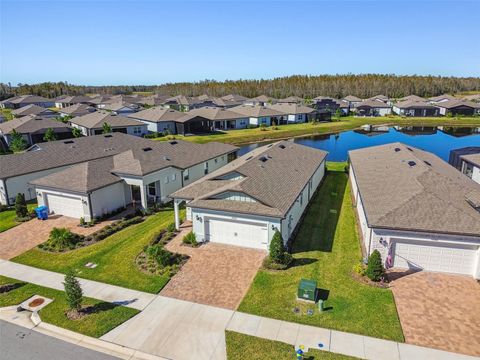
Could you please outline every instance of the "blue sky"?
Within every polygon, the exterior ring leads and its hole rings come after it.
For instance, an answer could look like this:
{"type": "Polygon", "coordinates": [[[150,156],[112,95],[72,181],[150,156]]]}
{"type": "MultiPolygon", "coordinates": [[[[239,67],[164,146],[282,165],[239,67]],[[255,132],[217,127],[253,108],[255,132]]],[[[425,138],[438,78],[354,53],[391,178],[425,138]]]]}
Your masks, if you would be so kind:
{"type": "Polygon", "coordinates": [[[14,84],[47,81],[66,81],[77,84],[101,85],[108,84],[154,84],[183,81],[266,78],[296,74],[377,73],[450,75],[455,76],[480,76],[480,1],[305,1],[192,1],[94,1],[42,1],[0,0],[0,81],[14,84]]]}

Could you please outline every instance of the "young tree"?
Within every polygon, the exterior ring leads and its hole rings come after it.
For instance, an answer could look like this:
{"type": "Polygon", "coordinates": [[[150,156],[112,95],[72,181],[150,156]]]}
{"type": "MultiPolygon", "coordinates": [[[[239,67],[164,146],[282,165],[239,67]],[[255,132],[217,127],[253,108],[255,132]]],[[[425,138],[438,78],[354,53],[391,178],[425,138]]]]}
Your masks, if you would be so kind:
{"type": "Polygon", "coordinates": [[[380,252],[378,250],[374,250],[370,256],[369,256],[367,269],[366,270],[366,275],[373,281],[379,281],[383,275],[384,273],[384,268],[383,266],[380,252]]]}
{"type": "Polygon", "coordinates": [[[16,197],[15,208],[15,210],[17,218],[24,218],[28,216],[28,210],[24,194],[22,193],[18,193],[16,197]]]}
{"type": "Polygon", "coordinates": [[[283,262],[284,257],[285,249],[282,237],[279,231],[277,230],[276,230],[272,238],[269,249],[269,256],[272,261],[279,264],[283,262]]]}
{"type": "Polygon", "coordinates": [[[83,298],[83,293],[79,282],[76,278],[73,270],[69,270],[65,276],[64,287],[66,298],[67,303],[70,309],[77,312],[81,310],[81,306],[83,298]]]}
{"type": "Polygon", "coordinates": [[[338,119],[340,119],[342,115],[342,110],[339,108],[338,107],[335,113],[335,117],[338,119]]]}
{"type": "Polygon", "coordinates": [[[112,128],[110,124],[106,123],[104,123],[102,127],[102,133],[105,134],[112,133],[112,128]]]}
{"type": "Polygon", "coordinates": [[[54,130],[52,128],[48,128],[44,135],[43,140],[49,142],[49,141],[53,141],[57,140],[54,130]]]}
{"type": "Polygon", "coordinates": [[[75,128],[73,128],[72,131],[72,135],[76,138],[78,138],[82,136],[82,134],[80,130],[81,129],[75,128]]]}
{"type": "Polygon", "coordinates": [[[24,151],[27,147],[27,143],[23,136],[15,130],[13,130],[11,136],[10,143],[9,147],[11,151],[15,152],[19,152],[24,151]]]}

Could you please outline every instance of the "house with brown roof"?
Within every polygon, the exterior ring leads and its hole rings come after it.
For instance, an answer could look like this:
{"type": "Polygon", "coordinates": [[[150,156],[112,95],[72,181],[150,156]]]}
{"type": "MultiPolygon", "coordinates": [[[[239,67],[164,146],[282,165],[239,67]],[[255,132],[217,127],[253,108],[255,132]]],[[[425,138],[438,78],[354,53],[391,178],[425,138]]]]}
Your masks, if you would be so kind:
{"type": "Polygon", "coordinates": [[[241,114],[244,118],[248,118],[248,124],[254,126],[270,126],[273,124],[279,124],[283,122],[285,118],[288,114],[278,110],[271,107],[271,105],[267,106],[259,105],[242,105],[229,109],[233,112],[241,114]]]}
{"type": "Polygon", "coordinates": [[[404,116],[427,117],[438,116],[439,112],[438,108],[431,104],[425,101],[409,100],[406,100],[395,103],[392,108],[394,113],[404,116]]]}
{"type": "Polygon", "coordinates": [[[369,99],[368,100],[364,100],[361,104],[357,105],[355,112],[359,116],[385,116],[391,114],[391,106],[384,102],[379,100],[373,100],[369,99]]]}
{"type": "Polygon", "coordinates": [[[249,118],[245,115],[231,109],[216,107],[202,107],[200,108],[194,109],[188,112],[181,118],[177,120],[177,133],[184,134],[189,133],[210,132],[220,130],[226,130],[246,128],[249,124],[249,118]]]}
{"type": "MultiPolygon", "coordinates": [[[[33,115],[22,116],[0,124],[0,136],[7,145],[8,147],[11,142],[12,136],[15,132],[22,135],[27,144],[30,145],[45,141],[44,138],[45,134],[49,129],[53,130],[57,139],[66,139],[72,137],[72,128],[68,125],[50,118],[33,115]]],[[[2,168],[0,172],[5,171],[2,168]]]]}
{"type": "Polygon", "coordinates": [[[256,97],[244,100],[244,105],[255,106],[265,106],[269,104],[273,104],[273,103],[277,102],[277,99],[265,95],[261,95],[256,97]]]}
{"type": "Polygon", "coordinates": [[[58,116],[58,113],[54,111],[47,108],[38,106],[39,105],[29,104],[31,105],[24,106],[20,108],[16,109],[11,112],[14,117],[21,117],[29,115],[40,116],[44,118],[49,118],[58,116]]]}
{"type": "Polygon", "coordinates": [[[450,100],[438,102],[433,104],[439,109],[439,115],[461,115],[470,116],[480,114],[480,104],[471,101],[461,100],[455,99],[457,100],[450,100]]]}
{"type": "Polygon", "coordinates": [[[96,108],[86,104],[78,103],[73,105],[61,108],[58,112],[62,117],[68,117],[66,116],[73,117],[82,116],[96,111],[96,108]]]}
{"type": "Polygon", "coordinates": [[[442,95],[431,97],[428,100],[428,101],[434,104],[449,101],[456,100],[458,99],[453,96],[448,94],[444,94],[442,95]]]}
{"type": "Polygon", "coordinates": [[[352,95],[348,95],[343,98],[340,100],[347,103],[350,110],[350,111],[354,111],[354,109],[364,100],[360,98],[352,95]]]}
{"type": "Polygon", "coordinates": [[[301,104],[296,102],[279,102],[275,104],[269,105],[267,106],[271,108],[285,114],[287,114],[281,118],[280,124],[295,123],[304,123],[316,118],[317,113],[315,109],[301,104]]]}
{"type": "Polygon", "coordinates": [[[35,105],[46,108],[54,106],[54,102],[52,99],[48,99],[40,96],[34,95],[22,95],[6,99],[0,102],[0,108],[4,108],[17,109],[29,105],[35,105]]]}
{"type": "Polygon", "coordinates": [[[401,143],[393,143],[384,145],[349,151],[351,188],[360,227],[362,249],[365,257],[378,250],[386,267],[390,267],[408,270],[421,270],[465,274],[480,279],[480,184],[473,181],[433,154],[401,143]]]}
{"type": "Polygon", "coordinates": [[[103,127],[106,123],[111,127],[113,132],[120,132],[136,136],[144,136],[147,132],[147,125],[140,121],[132,119],[127,117],[103,110],[99,110],[88,114],[70,119],[69,122],[72,127],[79,129],[84,136],[98,135],[103,133],[103,127]]]}
{"type": "Polygon", "coordinates": [[[78,96],[62,96],[56,99],[55,102],[55,107],[60,109],[74,105],[79,104],[91,104],[91,98],[87,96],[80,95],[78,96]]]}
{"type": "Polygon", "coordinates": [[[465,175],[470,178],[474,181],[480,184],[480,147],[476,146],[467,147],[451,150],[449,158],[449,163],[460,171],[465,175]]]}
{"type": "Polygon", "coordinates": [[[131,114],[126,117],[146,123],[148,132],[155,132],[162,133],[167,132],[171,134],[176,134],[176,121],[181,118],[185,116],[185,112],[181,112],[169,107],[163,106],[157,106],[137,112],[131,114]]]}
{"type": "Polygon", "coordinates": [[[271,239],[276,230],[280,232],[285,243],[293,236],[303,214],[324,176],[327,152],[286,141],[282,141],[258,148],[233,161],[190,185],[173,193],[176,226],[179,227],[179,204],[186,202],[188,220],[192,221],[197,242],[214,242],[253,248],[268,250],[271,239]]]}

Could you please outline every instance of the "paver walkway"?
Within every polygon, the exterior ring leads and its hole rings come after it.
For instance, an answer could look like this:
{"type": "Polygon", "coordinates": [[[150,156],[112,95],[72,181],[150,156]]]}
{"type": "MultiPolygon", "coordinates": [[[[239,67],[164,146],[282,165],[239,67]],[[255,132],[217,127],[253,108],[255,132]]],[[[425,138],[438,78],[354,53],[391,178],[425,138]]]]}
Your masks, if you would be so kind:
{"type": "Polygon", "coordinates": [[[83,235],[88,235],[112,223],[114,220],[103,221],[90,228],[86,228],[78,227],[80,220],[64,216],[51,216],[49,219],[44,221],[36,219],[20,224],[4,232],[0,233],[0,259],[8,260],[23,253],[40,244],[48,240],[50,232],[54,227],[60,228],[65,227],[78,234],[83,235]]]}
{"type": "MultiPolygon", "coordinates": [[[[141,310],[145,309],[150,302],[155,298],[155,295],[125,288],[85,279],[79,279],[83,292],[85,296],[141,310]]],[[[65,274],[63,274],[44,270],[4,260],[0,260],[0,275],[59,290],[64,290],[63,282],[65,274]]]]}
{"type": "Polygon", "coordinates": [[[248,290],[266,254],[265,251],[213,243],[208,243],[197,248],[190,247],[182,245],[183,236],[192,230],[189,226],[181,230],[180,234],[175,237],[166,247],[170,251],[189,255],[190,259],[162,290],[160,294],[166,296],[188,301],[230,309],[236,309],[248,290]]]}
{"type": "Polygon", "coordinates": [[[392,282],[392,289],[406,342],[412,344],[436,348],[449,351],[460,352],[471,355],[480,356],[480,284],[468,276],[453,275],[429,272],[419,272],[398,279],[392,282]]]}

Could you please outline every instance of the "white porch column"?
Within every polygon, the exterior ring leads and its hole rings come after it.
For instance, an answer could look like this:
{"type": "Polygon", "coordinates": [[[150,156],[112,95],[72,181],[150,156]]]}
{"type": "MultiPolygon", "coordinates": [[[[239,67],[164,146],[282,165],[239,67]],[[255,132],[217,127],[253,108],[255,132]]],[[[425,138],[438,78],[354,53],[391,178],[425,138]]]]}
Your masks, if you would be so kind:
{"type": "Polygon", "coordinates": [[[179,200],[175,199],[174,202],[174,210],[175,224],[176,230],[180,230],[180,226],[179,209],[179,200]]]}
{"type": "Polygon", "coordinates": [[[142,184],[142,186],[140,186],[141,204],[144,209],[146,209],[148,208],[147,197],[146,186],[142,184]]]}

